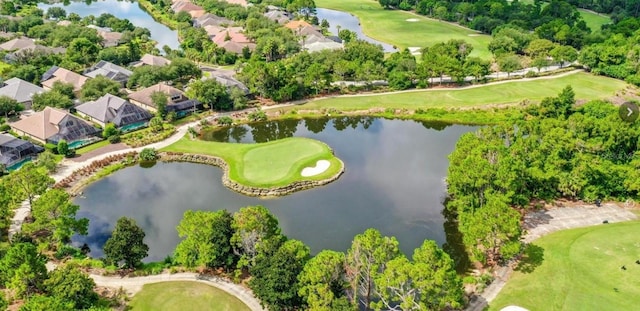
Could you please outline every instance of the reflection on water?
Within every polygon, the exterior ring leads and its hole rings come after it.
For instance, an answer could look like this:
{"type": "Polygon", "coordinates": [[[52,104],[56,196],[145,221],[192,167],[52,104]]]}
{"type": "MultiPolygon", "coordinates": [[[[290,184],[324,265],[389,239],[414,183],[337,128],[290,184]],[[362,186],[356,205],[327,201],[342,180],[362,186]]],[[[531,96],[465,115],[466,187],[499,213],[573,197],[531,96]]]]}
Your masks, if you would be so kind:
{"type": "Polygon", "coordinates": [[[253,124],[203,134],[206,139],[239,142],[267,141],[294,135],[313,138],[327,143],[345,163],[346,171],[337,181],[325,186],[274,199],[262,199],[243,196],[227,189],[221,183],[221,170],[215,167],[186,163],[159,163],[151,168],[132,167],[117,172],[93,184],[84,191],[85,198],[75,200],[81,207],[79,215],[90,219],[90,235],[87,239],[77,238],[77,242],[87,242],[96,256],[102,255],[100,249],[113,225],[120,216],[134,217],[147,233],[146,241],[150,247],[150,260],[160,260],[172,252],[179,239],[175,228],[186,210],[213,210],[226,209],[233,212],[244,206],[262,204],[271,210],[278,218],[284,233],[309,245],[314,253],[322,249],[347,250],[354,236],[371,227],[379,229],[383,234],[396,236],[404,252],[409,254],[426,239],[432,239],[443,245],[446,240],[442,203],[445,195],[444,179],[448,165],[447,156],[453,149],[460,135],[475,129],[472,127],[456,125],[445,127],[441,124],[359,117],[328,119],[291,120],[253,124]]]}
{"type": "Polygon", "coordinates": [[[359,39],[372,43],[381,45],[385,53],[390,53],[397,52],[397,49],[391,45],[374,39],[369,37],[363,33],[360,23],[357,17],[345,12],[323,8],[316,8],[318,21],[325,19],[330,23],[329,31],[333,34],[338,35],[338,26],[340,30],[347,29],[356,33],[359,39]]]}
{"type": "Polygon", "coordinates": [[[118,18],[128,20],[135,26],[149,29],[152,39],[157,41],[157,46],[162,52],[162,47],[166,45],[173,49],[179,49],[178,35],[177,32],[160,23],[155,21],[150,15],[140,8],[139,3],[119,0],[102,0],[94,2],[86,1],[78,1],[50,4],[39,3],[37,7],[46,12],[49,7],[61,7],[68,13],[75,13],[82,17],[93,15],[96,17],[104,13],[110,13],[118,18]]]}

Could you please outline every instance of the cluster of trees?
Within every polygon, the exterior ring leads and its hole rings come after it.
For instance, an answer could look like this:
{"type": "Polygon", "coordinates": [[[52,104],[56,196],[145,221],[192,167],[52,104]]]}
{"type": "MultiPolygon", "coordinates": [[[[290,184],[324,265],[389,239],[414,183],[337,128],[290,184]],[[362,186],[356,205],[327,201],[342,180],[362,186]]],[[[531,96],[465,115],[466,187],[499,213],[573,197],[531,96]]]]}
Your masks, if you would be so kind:
{"type": "Polygon", "coordinates": [[[127,83],[127,87],[131,89],[142,88],[148,87],[163,81],[173,81],[178,87],[181,85],[185,85],[192,79],[198,79],[202,77],[202,72],[198,66],[190,60],[185,58],[173,58],[170,65],[162,66],[141,66],[134,69],[132,74],[127,83]]]}
{"type": "Polygon", "coordinates": [[[464,242],[473,259],[487,263],[511,258],[520,251],[520,213],[511,207],[526,208],[532,201],[543,200],[548,201],[561,197],[592,202],[598,199],[624,200],[637,197],[640,190],[639,173],[640,162],[638,140],[640,133],[640,124],[620,122],[616,107],[606,102],[595,101],[576,107],[572,89],[568,86],[557,97],[544,99],[541,104],[527,109],[525,118],[519,121],[483,128],[477,132],[463,135],[450,156],[450,164],[447,180],[450,199],[446,208],[457,214],[459,229],[464,237],[464,242]]]}
{"type": "Polygon", "coordinates": [[[579,59],[580,63],[588,67],[593,73],[605,75],[619,79],[623,79],[630,83],[640,86],[640,29],[640,18],[637,23],[632,29],[636,30],[628,35],[625,30],[620,29],[621,33],[616,33],[603,42],[591,45],[583,49],[580,54],[579,59]]]}
{"type": "Polygon", "coordinates": [[[462,284],[454,269],[452,260],[432,241],[426,241],[409,259],[400,252],[396,238],[383,236],[373,228],[355,237],[351,248],[345,253],[324,250],[312,258],[308,247],[299,241],[289,239],[281,233],[277,219],[263,206],[250,206],[241,209],[233,215],[225,210],[215,212],[199,211],[187,211],[177,229],[182,240],[175,249],[174,259],[176,263],[189,267],[223,268],[229,271],[248,271],[252,276],[249,285],[257,297],[271,310],[292,310],[297,309],[320,310],[352,310],[358,306],[366,310],[377,310],[401,307],[407,310],[442,310],[461,307],[464,303],[462,284]]]}

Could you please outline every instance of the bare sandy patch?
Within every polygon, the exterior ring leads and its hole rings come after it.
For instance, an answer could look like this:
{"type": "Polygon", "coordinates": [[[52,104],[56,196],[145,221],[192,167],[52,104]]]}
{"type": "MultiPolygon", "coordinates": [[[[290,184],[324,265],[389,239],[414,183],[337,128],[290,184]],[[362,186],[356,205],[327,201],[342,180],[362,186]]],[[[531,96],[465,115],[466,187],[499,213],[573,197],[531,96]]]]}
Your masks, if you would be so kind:
{"type": "Polygon", "coordinates": [[[405,20],[408,22],[417,22],[420,20],[416,18],[410,18],[405,20]]]}
{"type": "Polygon", "coordinates": [[[315,166],[313,167],[306,167],[302,170],[301,175],[301,176],[306,177],[314,176],[324,172],[325,171],[330,167],[330,162],[327,160],[318,160],[315,166]]]}

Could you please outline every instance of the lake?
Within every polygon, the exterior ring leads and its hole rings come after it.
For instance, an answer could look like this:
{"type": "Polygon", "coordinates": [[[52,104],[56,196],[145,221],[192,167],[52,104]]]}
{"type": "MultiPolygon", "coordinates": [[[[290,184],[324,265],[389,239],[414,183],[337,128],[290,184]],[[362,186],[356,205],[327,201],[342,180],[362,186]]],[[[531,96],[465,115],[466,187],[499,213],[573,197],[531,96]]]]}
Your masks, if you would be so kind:
{"type": "Polygon", "coordinates": [[[346,171],[337,181],[325,186],[292,194],[288,196],[269,199],[249,197],[234,192],[221,185],[222,171],[217,167],[188,163],[159,163],[150,168],[134,167],[126,168],[92,184],[74,201],[81,206],[78,216],[90,218],[89,236],[73,238],[76,243],[88,243],[94,257],[102,256],[101,248],[120,216],[134,217],[146,232],[145,242],[150,246],[149,260],[160,260],[172,253],[179,240],[175,229],[186,210],[215,210],[226,209],[232,212],[249,205],[263,205],[278,217],[283,231],[288,237],[304,241],[315,254],[323,249],[346,251],[354,236],[371,227],[379,229],[383,234],[398,237],[402,251],[409,255],[426,239],[433,239],[441,245],[446,242],[456,244],[454,240],[459,238],[455,225],[449,222],[445,231],[445,218],[442,213],[445,196],[445,179],[448,163],[447,158],[461,135],[477,128],[468,126],[437,124],[363,117],[351,118],[343,117],[335,119],[290,120],[259,123],[204,134],[203,139],[236,142],[266,141],[293,136],[310,137],[327,143],[345,163],[346,171]]]}
{"type": "Polygon", "coordinates": [[[104,13],[109,13],[121,19],[127,19],[135,26],[141,27],[149,29],[152,39],[156,41],[158,49],[162,52],[162,47],[166,45],[173,49],[179,49],[178,35],[177,31],[173,30],[162,24],[156,21],[135,2],[111,0],[103,0],[94,2],[82,2],[74,1],[67,4],[62,3],[48,4],[39,3],[38,7],[46,12],[49,7],[61,7],[68,13],[75,13],[82,17],[93,15],[96,17],[104,13]]]}
{"type": "Polygon", "coordinates": [[[369,37],[363,33],[360,23],[357,17],[345,12],[323,8],[316,8],[317,17],[320,22],[325,19],[330,23],[329,31],[334,34],[338,34],[337,26],[339,25],[341,30],[347,29],[356,33],[359,39],[372,43],[382,45],[384,52],[389,53],[397,52],[397,49],[391,45],[374,39],[369,37]]]}

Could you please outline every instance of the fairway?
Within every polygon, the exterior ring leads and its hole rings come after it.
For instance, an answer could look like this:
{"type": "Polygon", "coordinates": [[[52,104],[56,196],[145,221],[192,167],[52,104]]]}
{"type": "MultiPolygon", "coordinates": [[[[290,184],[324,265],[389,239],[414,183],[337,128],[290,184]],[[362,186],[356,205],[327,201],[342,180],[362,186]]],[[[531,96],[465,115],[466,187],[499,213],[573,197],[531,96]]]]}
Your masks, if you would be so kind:
{"type": "Polygon", "coordinates": [[[317,0],[316,5],[320,8],[325,8],[347,12],[359,18],[364,33],[370,37],[380,41],[394,45],[401,49],[412,47],[426,47],[440,42],[444,42],[453,39],[461,39],[471,44],[474,48],[471,55],[488,59],[492,57],[488,49],[488,45],[491,40],[490,36],[480,34],[473,30],[457,25],[432,19],[398,10],[384,10],[377,1],[367,0],[352,0],[348,1],[336,0],[317,0]],[[416,19],[416,22],[410,22],[406,19],[416,19]]]}
{"type": "Polygon", "coordinates": [[[585,100],[604,99],[614,96],[617,91],[630,86],[626,82],[619,80],[581,72],[556,78],[541,78],[527,81],[515,80],[495,84],[481,85],[477,87],[457,89],[433,89],[421,90],[391,94],[356,96],[345,96],[315,100],[295,107],[295,109],[314,109],[333,108],[344,111],[355,110],[364,110],[372,108],[404,108],[409,109],[424,108],[462,108],[466,107],[479,108],[489,105],[518,103],[524,100],[535,102],[539,101],[546,97],[556,96],[562,89],[569,85],[573,88],[577,100],[585,100]]]}
{"type": "Polygon", "coordinates": [[[532,243],[543,249],[542,263],[530,273],[515,272],[497,297],[491,304],[490,310],[499,310],[508,305],[517,305],[533,311],[540,310],[577,310],[637,310],[640,294],[640,265],[634,262],[640,258],[640,222],[634,221],[561,231],[538,239],[532,243]],[[626,271],[620,268],[625,265],[626,271]]]}
{"type": "Polygon", "coordinates": [[[144,285],[141,291],[134,296],[129,304],[132,311],[239,311],[249,311],[250,309],[238,299],[219,289],[209,285],[197,282],[183,281],[175,281],[173,282],[164,282],[144,285]]]}
{"type": "Polygon", "coordinates": [[[586,24],[591,30],[592,32],[601,31],[601,26],[607,24],[611,23],[611,18],[605,15],[599,14],[586,10],[582,9],[578,9],[579,12],[586,24]]]}
{"type": "Polygon", "coordinates": [[[337,175],[342,169],[343,163],[334,156],[329,147],[322,142],[307,138],[294,137],[258,144],[244,144],[213,142],[184,138],[161,150],[168,151],[208,155],[219,157],[226,161],[229,165],[229,178],[243,185],[264,188],[285,186],[297,181],[308,180],[322,180],[337,175]],[[306,167],[314,167],[318,160],[328,160],[330,164],[329,168],[320,174],[308,177],[302,177],[301,172],[306,167]]]}

